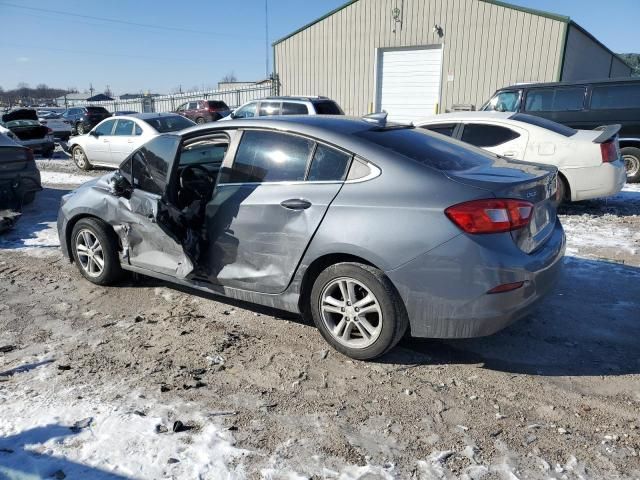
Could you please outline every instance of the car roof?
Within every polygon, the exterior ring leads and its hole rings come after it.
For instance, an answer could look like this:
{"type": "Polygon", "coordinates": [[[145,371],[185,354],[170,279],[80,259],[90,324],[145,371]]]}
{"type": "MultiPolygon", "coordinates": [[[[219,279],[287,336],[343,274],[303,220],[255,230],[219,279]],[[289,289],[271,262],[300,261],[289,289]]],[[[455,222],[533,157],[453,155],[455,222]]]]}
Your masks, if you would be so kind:
{"type": "Polygon", "coordinates": [[[172,117],[179,116],[178,114],[170,112],[146,112],[144,113],[140,113],[124,115],[118,115],[118,119],[124,119],[129,118],[143,120],[162,117],[172,117]]]}
{"type": "Polygon", "coordinates": [[[309,101],[309,102],[321,100],[332,100],[327,97],[323,96],[269,96],[260,100],[278,100],[309,101]]]}
{"type": "Polygon", "coordinates": [[[496,92],[508,90],[516,90],[522,88],[568,86],[579,86],[595,84],[631,83],[640,83],[640,78],[636,77],[620,77],[616,78],[612,78],[588,80],[576,81],[548,82],[542,82],[538,83],[534,82],[528,82],[515,84],[498,89],[496,92]]]}

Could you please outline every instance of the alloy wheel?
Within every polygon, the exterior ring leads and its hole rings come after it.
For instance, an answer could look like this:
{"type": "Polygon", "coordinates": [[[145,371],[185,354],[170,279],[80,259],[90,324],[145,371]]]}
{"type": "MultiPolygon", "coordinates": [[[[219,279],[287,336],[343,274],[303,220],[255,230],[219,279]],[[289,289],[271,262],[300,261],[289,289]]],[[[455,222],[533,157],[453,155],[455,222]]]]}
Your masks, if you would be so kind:
{"type": "Polygon", "coordinates": [[[73,151],[73,157],[74,161],[78,167],[83,169],[86,165],[86,157],[84,151],[80,148],[75,148],[73,151]]]}
{"type": "Polygon", "coordinates": [[[348,347],[361,349],[372,345],[378,338],[382,330],[383,319],[382,310],[378,300],[369,288],[359,281],[349,277],[341,277],[334,280],[325,286],[320,297],[320,312],[324,323],[331,335],[339,342],[348,347]]]}
{"type": "Polygon", "coordinates": [[[83,135],[85,133],[83,124],[81,123],[79,123],[76,128],[77,132],[79,135],[83,135]]]}
{"type": "Polygon", "coordinates": [[[83,270],[91,277],[97,277],[101,275],[104,269],[105,264],[102,246],[94,233],[87,229],[81,229],[76,236],[75,245],[80,265],[83,270]]]}
{"type": "Polygon", "coordinates": [[[633,155],[624,155],[623,158],[624,160],[626,173],[627,177],[633,177],[637,175],[640,171],[640,159],[633,155]]]}

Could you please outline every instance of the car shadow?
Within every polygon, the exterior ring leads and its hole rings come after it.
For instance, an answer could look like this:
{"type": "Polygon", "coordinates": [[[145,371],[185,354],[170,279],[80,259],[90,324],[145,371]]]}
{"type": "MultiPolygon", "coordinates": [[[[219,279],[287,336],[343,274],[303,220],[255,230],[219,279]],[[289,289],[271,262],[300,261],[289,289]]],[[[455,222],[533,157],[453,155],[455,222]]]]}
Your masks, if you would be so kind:
{"type": "Polygon", "coordinates": [[[640,184],[631,184],[614,196],[599,199],[587,200],[571,203],[565,203],[561,205],[558,211],[559,215],[581,215],[586,214],[599,217],[605,215],[627,216],[640,215],[640,184]]]}
{"type": "Polygon", "coordinates": [[[572,257],[566,257],[563,271],[557,285],[541,302],[530,315],[502,331],[489,337],[455,340],[442,340],[407,338],[402,341],[398,348],[380,360],[385,363],[419,364],[481,364],[486,369],[512,373],[548,376],[608,376],[640,373],[640,323],[638,319],[640,300],[637,295],[640,282],[640,268],[610,262],[572,257]]]}
{"type": "Polygon", "coordinates": [[[18,373],[28,372],[29,371],[54,362],[54,360],[44,360],[44,361],[28,364],[22,365],[8,370],[0,373],[0,377],[8,377],[18,373]]]}
{"type": "Polygon", "coordinates": [[[65,458],[39,453],[31,449],[35,445],[39,445],[52,440],[60,443],[66,438],[76,434],[67,426],[55,424],[35,427],[7,437],[0,437],[0,480],[19,479],[64,478],[82,478],[96,480],[124,480],[128,477],[122,476],[93,467],[75,462],[65,458]]]}
{"type": "Polygon", "coordinates": [[[38,192],[33,202],[23,207],[21,216],[13,228],[0,235],[0,249],[15,249],[27,247],[37,249],[59,249],[59,244],[56,227],[58,210],[62,196],[66,194],[71,190],[44,187],[42,191],[38,192]]]}

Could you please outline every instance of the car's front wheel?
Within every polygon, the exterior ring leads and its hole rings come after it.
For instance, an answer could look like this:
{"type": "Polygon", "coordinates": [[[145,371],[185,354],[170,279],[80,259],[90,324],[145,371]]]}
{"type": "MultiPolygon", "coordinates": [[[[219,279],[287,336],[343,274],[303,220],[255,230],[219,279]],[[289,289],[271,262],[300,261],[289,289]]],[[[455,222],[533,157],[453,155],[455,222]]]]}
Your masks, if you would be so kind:
{"type": "Polygon", "coordinates": [[[71,246],[73,258],[81,274],[91,282],[100,285],[109,285],[114,283],[122,276],[122,271],[118,256],[118,243],[114,232],[102,221],[92,218],[82,218],[74,226],[71,236],[71,246]]]}
{"type": "Polygon", "coordinates": [[[75,146],[72,150],[72,157],[74,162],[80,169],[85,170],[91,170],[92,166],[87,157],[83,149],[79,146],[75,146]]]}
{"type": "Polygon", "coordinates": [[[632,147],[625,147],[621,149],[621,153],[624,160],[627,177],[627,182],[632,183],[640,182],[640,148],[632,147]]]}
{"type": "Polygon", "coordinates": [[[390,280],[379,270],[368,265],[348,262],[335,264],[325,269],[315,280],[310,296],[311,310],[314,322],[327,342],[340,352],[354,359],[367,360],[381,356],[394,347],[404,334],[408,326],[408,319],[403,304],[390,280]]]}
{"type": "Polygon", "coordinates": [[[196,119],[196,123],[199,124],[204,124],[205,122],[205,118],[201,117],[199,117],[196,119]]]}
{"type": "Polygon", "coordinates": [[[82,123],[80,122],[76,124],[76,133],[79,135],[84,135],[85,131],[85,129],[82,123]]]}

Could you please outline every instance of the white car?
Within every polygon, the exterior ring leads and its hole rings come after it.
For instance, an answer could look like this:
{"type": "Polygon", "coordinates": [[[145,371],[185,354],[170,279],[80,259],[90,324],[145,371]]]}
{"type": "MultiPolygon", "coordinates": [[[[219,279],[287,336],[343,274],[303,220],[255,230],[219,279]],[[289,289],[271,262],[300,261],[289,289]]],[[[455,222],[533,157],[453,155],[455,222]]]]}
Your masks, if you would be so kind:
{"type": "Polygon", "coordinates": [[[181,130],[196,125],[192,121],[174,113],[143,113],[133,115],[110,117],[100,122],[86,134],[72,137],[69,141],[67,148],[79,169],[88,170],[94,166],[109,167],[117,168],[126,157],[149,140],[159,134],[181,130]]]}
{"type": "Polygon", "coordinates": [[[559,170],[559,198],[566,201],[576,201],[609,196],[618,193],[623,187],[626,181],[626,173],[618,142],[619,125],[613,125],[594,130],[576,130],[546,119],[525,114],[508,112],[455,112],[428,117],[413,123],[418,127],[449,136],[506,157],[556,166],[559,170]]]}

